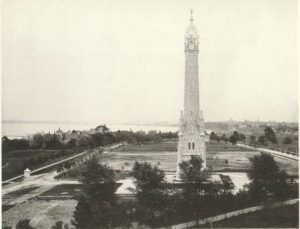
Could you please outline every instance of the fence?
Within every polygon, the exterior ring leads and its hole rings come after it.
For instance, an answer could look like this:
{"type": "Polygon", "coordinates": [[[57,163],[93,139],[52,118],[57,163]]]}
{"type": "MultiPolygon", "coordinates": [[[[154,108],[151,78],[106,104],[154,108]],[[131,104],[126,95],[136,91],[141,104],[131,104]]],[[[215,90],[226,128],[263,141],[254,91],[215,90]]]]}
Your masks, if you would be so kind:
{"type": "MultiPolygon", "coordinates": [[[[193,227],[200,225],[203,225],[208,223],[215,222],[229,218],[236,216],[245,214],[261,210],[263,209],[263,206],[262,205],[256,206],[238,210],[236,211],[229,212],[214,216],[202,219],[179,224],[166,227],[162,227],[158,229],[166,229],[164,228],[173,229],[181,229],[193,227]]],[[[277,207],[283,205],[288,205],[297,203],[300,200],[298,199],[291,199],[293,200],[289,200],[275,203],[270,206],[273,207],[277,207]]]]}

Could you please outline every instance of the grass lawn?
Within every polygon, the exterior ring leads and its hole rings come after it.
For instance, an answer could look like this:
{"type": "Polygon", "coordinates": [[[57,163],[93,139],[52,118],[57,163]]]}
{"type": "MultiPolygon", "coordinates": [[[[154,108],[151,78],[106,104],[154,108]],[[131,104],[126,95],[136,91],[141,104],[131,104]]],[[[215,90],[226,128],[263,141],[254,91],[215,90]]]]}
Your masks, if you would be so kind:
{"type": "Polygon", "coordinates": [[[235,145],[230,144],[232,143],[219,142],[213,141],[211,141],[206,143],[206,149],[209,153],[209,151],[215,152],[213,151],[253,151],[250,149],[246,149],[243,147],[242,147],[235,145]]]}
{"type": "MultiPolygon", "coordinates": [[[[82,184],[61,184],[63,185],[58,185],[48,190],[40,195],[40,197],[53,197],[53,199],[59,199],[59,197],[69,197],[73,198],[76,194],[79,194],[82,188],[82,184]]],[[[115,188],[117,189],[121,184],[117,183],[115,188]]]]}
{"type": "MultiPolygon", "coordinates": [[[[230,218],[217,222],[212,223],[213,228],[299,228],[299,212],[298,203],[291,205],[283,206],[271,209],[266,209],[261,211],[250,213],[243,215],[230,218]]],[[[210,228],[210,224],[205,224],[207,225],[202,225],[195,228],[210,228]]]]}
{"type": "Polygon", "coordinates": [[[16,205],[2,205],[2,213],[6,211],[15,206],[16,205]]]}
{"type": "MultiPolygon", "coordinates": [[[[147,151],[145,152],[156,151],[177,151],[177,140],[172,140],[174,141],[171,141],[155,143],[133,144],[127,144],[129,145],[119,147],[111,151],[116,152],[142,152],[147,151]]],[[[206,145],[207,151],[249,151],[249,149],[245,149],[244,147],[240,147],[229,143],[219,142],[207,142],[206,145]]]]}
{"type": "Polygon", "coordinates": [[[177,141],[169,141],[167,142],[150,143],[140,144],[130,144],[114,149],[113,152],[126,152],[131,151],[129,152],[136,151],[140,151],[138,152],[145,151],[177,151],[177,141]]]}
{"type": "Polygon", "coordinates": [[[40,187],[27,187],[29,188],[25,188],[11,192],[8,194],[10,197],[10,198],[13,197],[18,197],[29,193],[34,190],[38,189],[40,187]]]}
{"type": "MultiPolygon", "coordinates": [[[[159,167],[165,171],[176,171],[177,153],[177,140],[173,141],[156,143],[132,144],[115,149],[109,154],[102,156],[102,162],[108,164],[116,170],[125,171],[131,170],[134,161],[144,162],[148,162],[159,167]]],[[[246,172],[250,167],[249,158],[259,154],[259,152],[223,142],[217,142],[214,141],[206,143],[207,153],[207,166],[211,166],[214,171],[221,171],[228,172],[232,171],[237,172],[246,172]]],[[[275,157],[275,159],[278,163],[281,169],[285,169],[290,175],[298,176],[298,164],[284,159],[275,157]]]]}
{"type": "Polygon", "coordinates": [[[55,223],[57,221],[61,220],[69,224],[69,228],[71,225],[70,219],[71,221],[75,207],[78,201],[72,200],[57,200],[43,201],[34,199],[17,205],[13,207],[2,213],[2,227],[9,226],[11,227],[16,224],[19,220],[28,218],[34,222],[32,226],[39,228],[51,228],[55,223]]]}
{"type": "Polygon", "coordinates": [[[82,184],[62,184],[62,185],[58,185],[48,190],[40,195],[41,197],[46,196],[74,196],[81,191],[82,184]]]}

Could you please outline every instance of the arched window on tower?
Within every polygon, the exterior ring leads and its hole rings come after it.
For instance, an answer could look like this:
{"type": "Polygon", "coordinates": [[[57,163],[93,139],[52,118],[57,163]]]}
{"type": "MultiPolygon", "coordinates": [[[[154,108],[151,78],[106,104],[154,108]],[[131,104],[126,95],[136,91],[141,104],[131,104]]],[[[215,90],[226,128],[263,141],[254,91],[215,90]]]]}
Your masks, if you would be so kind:
{"type": "Polygon", "coordinates": [[[192,148],[194,151],[195,146],[194,141],[192,144],[192,148]]]}
{"type": "Polygon", "coordinates": [[[190,151],[191,146],[190,141],[188,144],[188,148],[190,151]]]}

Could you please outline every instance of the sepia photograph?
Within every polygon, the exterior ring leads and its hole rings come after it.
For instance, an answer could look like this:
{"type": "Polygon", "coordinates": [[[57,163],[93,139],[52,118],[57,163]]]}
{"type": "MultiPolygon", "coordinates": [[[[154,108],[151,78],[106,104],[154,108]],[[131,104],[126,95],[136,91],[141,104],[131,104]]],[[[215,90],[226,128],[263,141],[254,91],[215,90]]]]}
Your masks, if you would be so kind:
{"type": "Polygon", "coordinates": [[[1,147],[2,207],[1,216],[3,229],[153,229],[216,228],[299,228],[299,191],[298,90],[298,0],[292,0],[49,0],[1,0],[1,147]]]}

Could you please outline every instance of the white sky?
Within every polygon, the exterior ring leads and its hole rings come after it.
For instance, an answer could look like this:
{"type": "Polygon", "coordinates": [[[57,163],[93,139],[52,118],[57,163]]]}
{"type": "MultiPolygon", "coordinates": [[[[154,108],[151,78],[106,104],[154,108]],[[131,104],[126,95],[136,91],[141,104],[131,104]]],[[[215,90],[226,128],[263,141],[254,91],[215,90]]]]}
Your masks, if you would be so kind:
{"type": "Polygon", "coordinates": [[[161,121],[178,122],[179,112],[183,107],[184,57],[183,45],[185,30],[188,24],[190,7],[194,9],[194,21],[200,37],[199,67],[200,87],[200,105],[206,120],[213,121],[227,120],[231,118],[238,120],[257,120],[297,121],[297,64],[296,60],[297,0],[190,0],[186,1],[172,0],[158,1],[122,0],[5,0],[2,3],[2,119],[7,120],[95,121],[106,122],[148,122],[161,121]]]}

